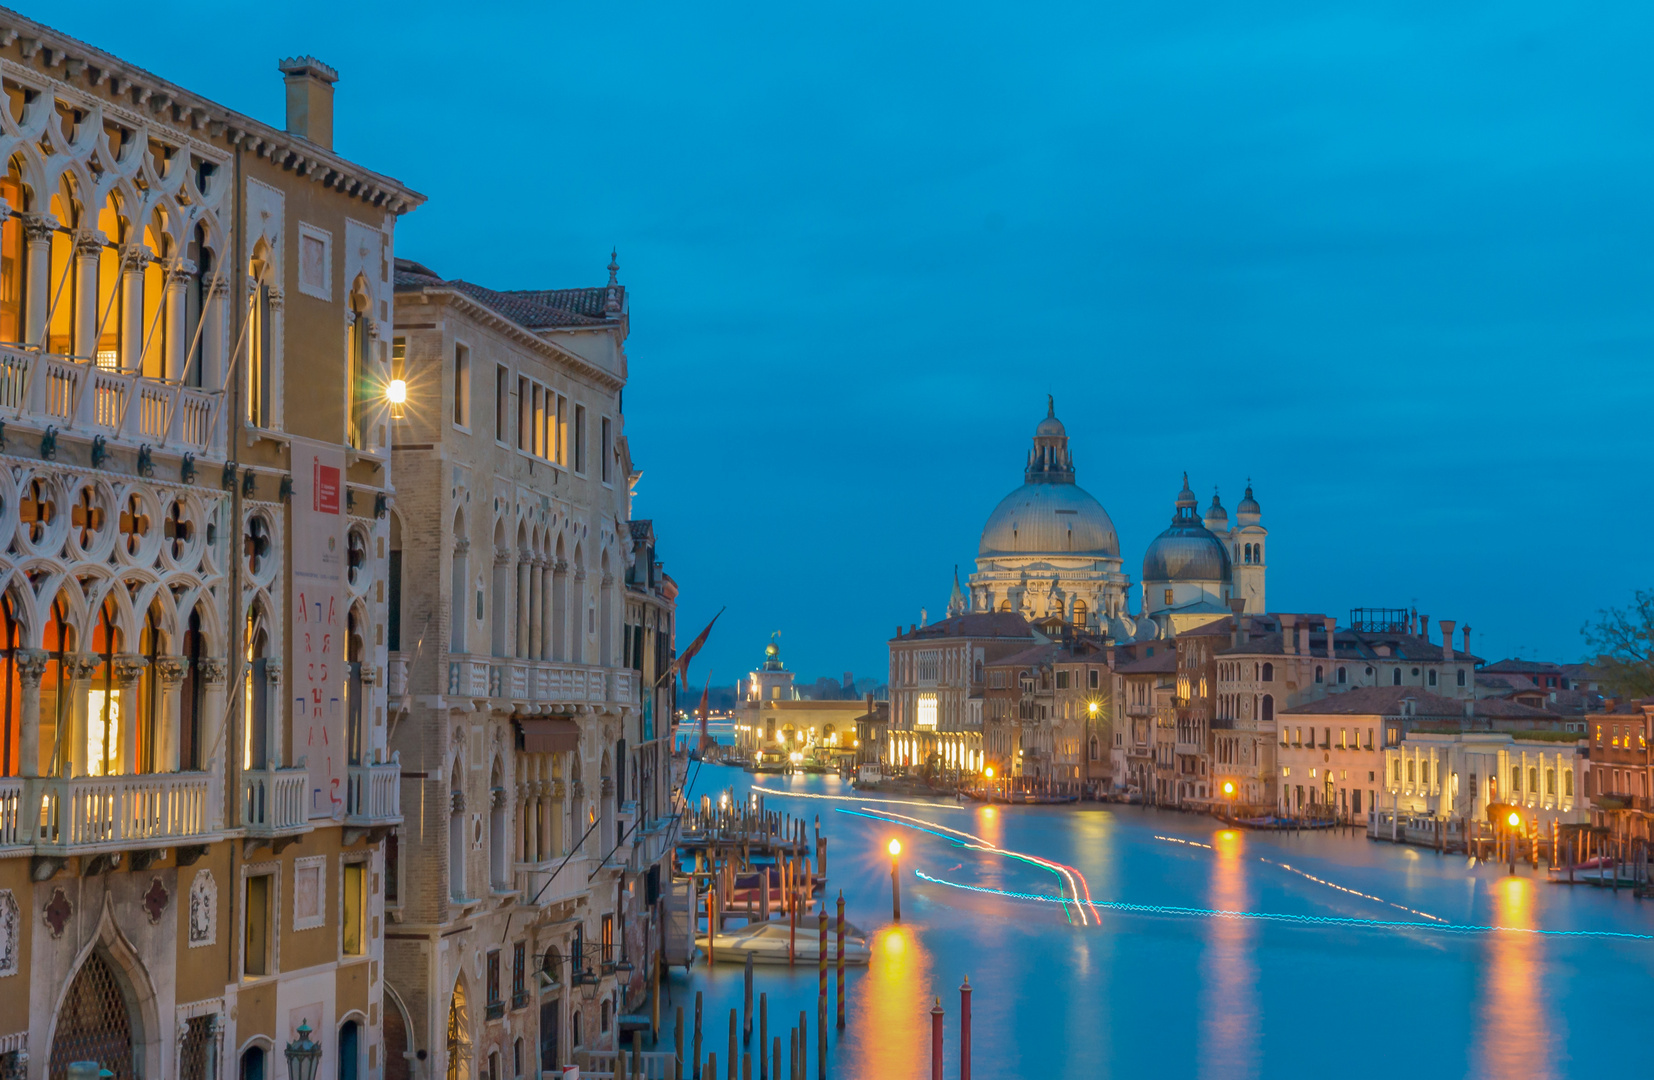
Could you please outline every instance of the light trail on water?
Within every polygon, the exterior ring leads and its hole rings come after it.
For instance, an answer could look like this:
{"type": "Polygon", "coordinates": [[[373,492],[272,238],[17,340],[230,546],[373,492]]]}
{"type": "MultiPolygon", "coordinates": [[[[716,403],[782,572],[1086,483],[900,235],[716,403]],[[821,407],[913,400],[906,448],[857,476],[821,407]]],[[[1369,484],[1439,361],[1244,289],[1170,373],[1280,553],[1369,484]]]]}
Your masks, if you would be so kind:
{"type": "Polygon", "coordinates": [[[1088,881],[1077,868],[1027,853],[1004,848],[976,835],[924,820],[890,812],[863,807],[861,811],[839,808],[839,812],[895,824],[934,835],[963,847],[1005,856],[1044,868],[1057,876],[1075,895],[1071,902],[1064,893],[1058,899],[1068,915],[1068,904],[1073,903],[1082,925],[1090,925],[1092,919],[1101,919],[1091,899],[1088,881]],[[1091,905],[1093,909],[1088,917],[1085,905],[1091,905]]]}
{"type": "MultiPolygon", "coordinates": [[[[1391,930],[1420,930],[1468,934],[1506,933],[1556,937],[1654,941],[1654,935],[1612,931],[1568,930],[1549,930],[1525,927],[1466,925],[1441,922],[1365,919],[1353,917],[1300,915],[1284,913],[1237,911],[1167,905],[1140,904],[1106,900],[1088,902],[1090,907],[1140,914],[1214,918],[1228,918],[1282,922],[1302,925],[1364,927],[1391,930]]],[[[914,870],[915,877],[926,882],[971,892],[1049,903],[1067,903],[1067,899],[949,881],[914,870]]]]}
{"type": "Polygon", "coordinates": [[[768,788],[755,785],[748,789],[753,792],[782,797],[858,803],[862,804],[873,803],[924,807],[932,810],[965,811],[967,807],[914,800],[874,799],[855,796],[844,796],[799,792],[768,788]]]}
{"type": "MultiPolygon", "coordinates": [[[[1287,864],[1261,856],[1257,856],[1258,861],[1283,869],[1318,884],[1353,896],[1387,905],[1417,916],[1445,924],[1448,920],[1438,916],[1369,894],[1326,880],[1287,864]]],[[[1212,845],[1185,839],[1154,834],[1153,839],[1208,850],[1214,850],[1212,845]]]]}

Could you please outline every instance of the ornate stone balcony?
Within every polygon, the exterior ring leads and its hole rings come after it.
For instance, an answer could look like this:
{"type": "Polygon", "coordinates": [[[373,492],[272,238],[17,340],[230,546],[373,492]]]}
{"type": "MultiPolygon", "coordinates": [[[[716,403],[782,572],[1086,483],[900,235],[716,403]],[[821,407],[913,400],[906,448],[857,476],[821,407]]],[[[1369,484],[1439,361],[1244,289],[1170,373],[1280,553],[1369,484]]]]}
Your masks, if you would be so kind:
{"type": "Polygon", "coordinates": [[[31,839],[20,823],[24,791],[23,778],[0,778],[0,849],[27,845],[31,839]]]}
{"type": "Polygon", "coordinates": [[[394,753],[390,762],[347,767],[346,826],[356,828],[380,828],[395,825],[401,821],[400,804],[401,767],[399,756],[394,753]]]}
{"type": "Polygon", "coordinates": [[[308,771],[301,767],[243,772],[241,779],[241,805],[242,825],[248,835],[260,838],[299,834],[310,830],[305,803],[308,771]]]}
{"type": "Polygon", "coordinates": [[[147,444],[151,449],[193,454],[205,459],[222,460],[224,452],[222,393],[184,386],[174,381],[100,368],[94,362],[5,347],[0,350],[0,417],[10,426],[79,434],[89,439],[102,435],[108,442],[135,447],[147,444]]]}
{"type": "MultiPolygon", "coordinates": [[[[64,778],[50,778],[34,781],[42,795],[36,852],[49,855],[87,854],[188,843],[204,843],[215,834],[214,775],[206,773],[187,772],[64,778]]],[[[28,825],[20,820],[19,824],[25,832],[28,825]]]]}
{"type": "Polygon", "coordinates": [[[483,699],[495,699],[523,704],[568,705],[581,704],[635,706],[640,702],[637,673],[629,669],[618,669],[562,662],[456,654],[448,654],[447,695],[483,699]]]}
{"type": "Polygon", "coordinates": [[[516,885],[524,906],[542,908],[586,895],[590,890],[588,879],[591,869],[589,859],[578,853],[569,858],[565,866],[562,856],[543,862],[515,864],[516,885]]]}

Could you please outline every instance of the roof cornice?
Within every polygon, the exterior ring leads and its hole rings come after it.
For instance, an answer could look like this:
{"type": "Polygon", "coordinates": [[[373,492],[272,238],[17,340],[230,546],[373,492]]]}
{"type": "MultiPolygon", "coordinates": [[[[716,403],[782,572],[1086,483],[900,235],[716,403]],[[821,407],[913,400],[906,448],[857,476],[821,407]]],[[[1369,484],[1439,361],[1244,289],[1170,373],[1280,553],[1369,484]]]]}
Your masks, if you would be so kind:
{"type": "Polygon", "coordinates": [[[38,56],[51,77],[72,85],[83,80],[88,90],[109,84],[115,95],[175,125],[184,126],[242,148],[281,167],[395,215],[411,211],[426,202],[423,195],[389,177],[373,172],[305,139],[236,112],[8,8],[0,7],[0,48],[20,42],[23,59],[32,62],[38,56]]]}
{"type": "Polygon", "coordinates": [[[397,298],[420,296],[437,303],[447,304],[484,323],[548,358],[572,367],[586,377],[610,390],[618,391],[624,387],[624,380],[578,355],[555,344],[460,290],[447,286],[424,286],[417,289],[405,288],[396,291],[397,298]]]}

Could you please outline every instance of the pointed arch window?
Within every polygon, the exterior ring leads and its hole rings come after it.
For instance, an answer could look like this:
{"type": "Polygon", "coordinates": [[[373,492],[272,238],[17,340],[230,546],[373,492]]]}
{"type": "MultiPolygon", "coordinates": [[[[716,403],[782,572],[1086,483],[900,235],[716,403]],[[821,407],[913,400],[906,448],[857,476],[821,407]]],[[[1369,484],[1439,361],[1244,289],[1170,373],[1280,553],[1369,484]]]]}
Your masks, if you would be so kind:
{"type": "Polygon", "coordinates": [[[17,653],[20,647],[22,626],[17,617],[13,595],[10,591],[0,594],[0,635],[0,650],[3,654],[3,673],[4,687],[0,691],[4,709],[0,717],[0,770],[0,776],[16,776],[20,774],[21,712],[22,688],[17,666],[17,653]]]}
{"type": "Polygon", "coordinates": [[[85,775],[98,776],[111,775],[121,770],[121,743],[124,723],[129,720],[123,713],[115,681],[114,658],[120,647],[120,632],[115,623],[116,609],[113,597],[107,597],[100,609],[93,634],[92,648],[96,661],[88,693],[86,738],[82,753],[85,775]]]}
{"type": "Polygon", "coordinates": [[[153,607],[146,614],[144,625],[140,633],[140,651],[144,660],[139,680],[137,710],[138,759],[136,772],[160,772],[159,754],[161,750],[157,720],[163,715],[162,696],[157,661],[162,652],[163,635],[160,630],[157,613],[153,607]]]}
{"type": "Polygon", "coordinates": [[[19,160],[15,157],[8,163],[5,173],[0,178],[0,195],[14,211],[0,225],[0,343],[21,344],[25,340],[24,312],[27,269],[27,247],[23,219],[18,212],[26,208],[19,160]]]}

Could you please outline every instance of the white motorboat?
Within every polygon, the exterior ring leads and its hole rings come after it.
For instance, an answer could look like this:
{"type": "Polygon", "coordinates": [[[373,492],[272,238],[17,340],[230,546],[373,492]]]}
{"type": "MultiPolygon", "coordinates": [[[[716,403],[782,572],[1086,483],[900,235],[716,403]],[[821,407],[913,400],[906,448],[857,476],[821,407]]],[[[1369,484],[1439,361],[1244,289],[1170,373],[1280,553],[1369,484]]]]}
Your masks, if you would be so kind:
{"type": "MultiPolygon", "coordinates": [[[[750,953],[755,964],[786,965],[789,960],[789,945],[793,932],[788,923],[773,922],[757,923],[718,934],[711,941],[705,936],[696,939],[696,946],[718,962],[744,964],[750,953]]],[[[794,963],[800,965],[816,965],[820,960],[819,926],[799,924],[792,954],[794,963]]],[[[848,965],[866,965],[871,957],[864,933],[846,923],[844,962],[848,965]]],[[[827,961],[836,966],[838,958],[836,923],[830,921],[827,943],[827,961]]]]}

